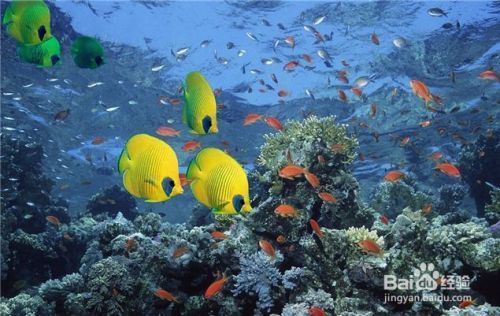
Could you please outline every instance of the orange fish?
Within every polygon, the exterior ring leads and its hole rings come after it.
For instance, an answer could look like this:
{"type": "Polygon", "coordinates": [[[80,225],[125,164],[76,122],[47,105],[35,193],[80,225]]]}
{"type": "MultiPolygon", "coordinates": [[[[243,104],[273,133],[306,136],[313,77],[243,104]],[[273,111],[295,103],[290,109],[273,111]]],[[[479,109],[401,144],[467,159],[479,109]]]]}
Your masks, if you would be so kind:
{"type": "Polygon", "coordinates": [[[173,128],[164,126],[159,126],[161,127],[157,128],[156,133],[161,136],[179,136],[180,132],[181,131],[178,131],[173,128]]]}
{"type": "Polygon", "coordinates": [[[327,192],[319,192],[318,195],[324,202],[331,203],[337,203],[337,200],[331,193],[327,192]]]}
{"type": "Polygon", "coordinates": [[[227,238],[227,234],[226,236],[223,232],[217,231],[213,231],[211,234],[211,236],[215,239],[225,239],[227,238]]]}
{"type": "Polygon", "coordinates": [[[135,247],[136,243],[136,242],[133,238],[129,238],[126,242],[125,245],[125,249],[128,253],[129,252],[135,247]]]}
{"type": "Polygon", "coordinates": [[[208,299],[219,293],[222,289],[228,279],[226,276],[222,276],[224,277],[220,278],[212,283],[207,289],[204,294],[205,299],[208,299]]]}
{"type": "Polygon", "coordinates": [[[287,36],[284,41],[286,43],[293,49],[294,49],[295,45],[295,40],[293,36],[287,36]]]}
{"type": "Polygon", "coordinates": [[[255,113],[249,113],[245,118],[243,124],[243,126],[246,126],[254,123],[262,119],[263,115],[255,113]]]}
{"type": "Polygon", "coordinates": [[[275,258],[276,254],[275,255],[275,250],[271,243],[266,240],[263,239],[259,241],[259,245],[262,250],[268,255],[273,258],[275,258]]]}
{"type": "Polygon", "coordinates": [[[310,316],[326,316],[326,315],[325,311],[321,308],[313,306],[314,307],[309,308],[308,312],[310,316]]]}
{"type": "Polygon", "coordinates": [[[66,231],[63,235],[63,238],[68,241],[73,241],[73,237],[71,237],[66,231]]]}
{"type": "Polygon", "coordinates": [[[63,110],[56,113],[54,117],[55,121],[63,121],[68,117],[70,113],[70,109],[66,109],[68,110],[63,110]]]}
{"type": "Polygon", "coordinates": [[[464,309],[470,306],[475,304],[475,300],[464,300],[460,302],[458,306],[460,309],[464,309]]]}
{"type": "Polygon", "coordinates": [[[397,181],[405,177],[405,173],[402,172],[397,170],[391,170],[393,171],[389,171],[384,177],[384,180],[387,181],[392,182],[397,181]]]}
{"type": "Polygon", "coordinates": [[[284,128],[279,120],[279,119],[272,117],[266,117],[264,120],[268,126],[272,127],[273,128],[278,130],[282,130],[284,128]]]}
{"type": "Polygon", "coordinates": [[[303,174],[304,172],[304,168],[301,167],[296,165],[290,164],[284,167],[279,171],[279,175],[280,177],[288,179],[293,180],[294,177],[297,177],[303,174]]]}
{"type": "Polygon", "coordinates": [[[484,80],[496,80],[496,81],[500,80],[500,78],[498,74],[495,71],[491,70],[487,70],[480,73],[479,77],[484,80]]]}
{"type": "Polygon", "coordinates": [[[366,253],[370,254],[374,254],[378,255],[383,254],[383,250],[380,247],[375,241],[366,239],[368,240],[363,240],[357,243],[359,247],[361,247],[366,253]]]}
{"type": "Polygon", "coordinates": [[[337,92],[338,92],[339,99],[344,102],[347,102],[347,97],[344,91],[340,89],[339,88],[337,92]]]}
{"type": "Polygon", "coordinates": [[[342,151],[345,147],[345,146],[346,145],[338,143],[340,144],[335,144],[331,145],[330,149],[335,153],[342,151]]]}
{"type": "Polygon", "coordinates": [[[338,80],[344,82],[342,83],[348,84],[349,82],[348,78],[345,76],[338,76],[337,78],[338,80]]]}
{"type": "Polygon", "coordinates": [[[348,73],[347,70],[338,70],[340,71],[336,71],[337,78],[338,77],[346,77],[348,73]]]}
{"type": "Polygon", "coordinates": [[[460,177],[460,172],[458,168],[452,164],[448,163],[440,163],[436,165],[435,169],[437,169],[444,173],[445,174],[452,177],[460,177]]]}
{"type": "Polygon", "coordinates": [[[374,118],[376,116],[377,110],[377,105],[374,103],[372,103],[370,107],[370,117],[374,118]]]}
{"type": "Polygon", "coordinates": [[[400,142],[400,146],[404,146],[408,144],[410,140],[410,137],[404,137],[400,142]]]}
{"type": "Polygon", "coordinates": [[[196,150],[196,149],[201,147],[201,143],[198,141],[193,140],[185,143],[181,148],[184,151],[191,151],[196,150]]]}
{"type": "Polygon", "coordinates": [[[418,124],[422,127],[427,127],[431,125],[431,121],[429,120],[425,120],[427,121],[423,121],[418,124]]]}
{"type": "Polygon", "coordinates": [[[297,212],[296,208],[291,205],[287,204],[281,204],[275,208],[274,213],[282,217],[293,217],[297,216],[297,212]]]}
{"type": "Polygon", "coordinates": [[[158,288],[154,293],[154,295],[164,300],[173,301],[179,303],[179,302],[175,296],[171,293],[161,288],[158,288]]]}
{"type": "Polygon", "coordinates": [[[175,258],[181,257],[183,255],[188,252],[189,248],[187,245],[179,245],[173,252],[172,257],[175,258]]]}
{"type": "Polygon", "coordinates": [[[94,137],[91,143],[94,145],[98,145],[104,143],[105,139],[103,137],[97,136],[95,137],[94,137]]]}
{"type": "Polygon", "coordinates": [[[380,43],[379,39],[376,33],[374,31],[371,35],[371,40],[373,44],[377,45],[381,44],[380,43]]]}
{"type": "Polygon", "coordinates": [[[292,61],[291,61],[284,65],[283,70],[288,71],[289,71],[289,72],[294,70],[299,64],[299,62],[295,60],[294,60],[292,61]]]}
{"type": "Polygon", "coordinates": [[[310,171],[305,170],[304,173],[304,175],[306,179],[313,188],[317,188],[320,186],[320,182],[317,176],[312,173],[308,172],[310,171]]]}
{"type": "Polygon", "coordinates": [[[312,63],[312,58],[311,56],[307,54],[303,54],[302,56],[304,60],[308,62],[308,63],[312,63]]]}
{"type": "Polygon", "coordinates": [[[322,238],[324,235],[322,231],[321,232],[321,228],[317,221],[313,219],[311,219],[310,218],[309,223],[311,227],[318,237],[322,238]]]}
{"type": "Polygon", "coordinates": [[[49,215],[50,216],[46,216],[46,220],[52,224],[57,225],[55,226],[60,226],[62,224],[59,219],[55,216],[49,215]]]}
{"type": "Polygon", "coordinates": [[[437,161],[443,157],[443,153],[439,151],[437,151],[433,153],[429,156],[429,159],[436,161],[437,161]]]}
{"type": "Polygon", "coordinates": [[[387,218],[388,217],[382,214],[379,218],[382,223],[386,225],[390,224],[389,223],[389,219],[387,218]]]}
{"type": "Polygon", "coordinates": [[[421,210],[424,215],[429,215],[432,211],[433,205],[430,203],[428,203],[423,206],[421,210]]]}
{"type": "Polygon", "coordinates": [[[191,183],[191,180],[188,180],[186,174],[183,173],[179,173],[179,177],[181,186],[185,186],[191,183]]]}
{"type": "Polygon", "coordinates": [[[353,87],[352,89],[351,87],[351,91],[354,92],[352,93],[359,97],[363,96],[362,95],[362,90],[359,88],[353,87]]]}
{"type": "Polygon", "coordinates": [[[285,89],[284,91],[283,89],[279,91],[278,94],[279,97],[285,97],[289,95],[289,94],[285,89]]]}
{"type": "Polygon", "coordinates": [[[168,100],[169,102],[172,106],[176,106],[180,104],[181,102],[181,100],[176,98],[171,98],[168,100]]]}
{"type": "Polygon", "coordinates": [[[283,235],[279,235],[278,237],[277,235],[276,241],[280,244],[284,244],[286,241],[286,237],[283,235]]]}
{"type": "Polygon", "coordinates": [[[426,85],[422,82],[417,80],[410,80],[410,85],[414,94],[425,101],[426,107],[431,100],[432,102],[432,96],[429,90],[426,85]]]}

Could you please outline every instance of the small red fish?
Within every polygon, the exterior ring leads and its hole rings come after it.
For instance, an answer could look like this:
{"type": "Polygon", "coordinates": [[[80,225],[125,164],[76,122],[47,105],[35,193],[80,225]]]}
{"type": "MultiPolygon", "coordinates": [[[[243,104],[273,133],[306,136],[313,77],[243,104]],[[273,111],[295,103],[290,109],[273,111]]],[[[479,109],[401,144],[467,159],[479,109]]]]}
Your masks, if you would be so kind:
{"type": "Polygon", "coordinates": [[[48,215],[47,217],[46,215],[46,220],[52,224],[58,226],[62,225],[62,224],[58,218],[56,216],[48,215]]]}
{"type": "Polygon", "coordinates": [[[377,45],[381,44],[380,43],[379,39],[376,33],[374,31],[371,35],[371,40],[373,44],[377,45]]]}
{"type": "Polygon", "coordinates": [[[379,218],[382,223],[386,225],[390,224],[389,223],[389,219],[387,218],[388,217],[382,214],[379,218]]]}
{"type": "Polygon", "coordinates": [[[318,195],[322,201],[329,203],[337,203],[337,200],[331,193],[327,192],[319,192],[318,195]]]}
{"type": "Polygon", "coordinates": [[[400,142],[400,146],[404,146],[408,144],[410,140],[410,137],[404,137],[400,142]]]}
{"type": "Polygon", "coordinates": [[[338,80],[344,82],[342,83],[348,84],[349,82],[348,78],[345,76],[338,76],[337,78],[338,80]]]}
{"type": "Polygon", "coordinates": [[[91,143],[94,145],[98,145],[104,143],[105,139],[103,137],[97,136],[95,137],[94,137],[91,143]]]}
{"type": "Polygon", "coordinates": [[[167,101],[173,106],[176,106],[180,104],[181,104],[181,100],[176,98],[171,98],[167,101]]]}
{"type": "Polygon", "coordinates": [[[429,157],[430,161],[431,160],[437,161],[443,157],[443,153],[439,151],[435,151],[437,152],[433,152],[429,157]]]}
{"type": "Polygon", "coordinates": [[[347,102],[347,97],[344,91],[340,89],[339,88],[337,92],[338,92],[339,99],[344,102],[347,102]]]}
{"type": "Polygon", "coordinates": [[[363,96],[362,95],[362,90],[360,88],[354,87],[350,89],[352,90],[350,91],[354,92],[352,93],[359,97],[363,96]]]}
{"type": "Polygon", "coordinates": [[[304,175],[306,179],[313,188],[317,188],[320,186],[320,182],[318,177],[312,173],[308,172],[310,171],[305,170],[304,173],[304,175]]]}
{"type": "Polygon", "coordinates": [[[402,172],[397,170],[392,170],[394,171],[390,171],[384,176],[384,180],[391,182],[397,181],[405,177],[405,173],[402,172]]]}
{"type": "Polygon", "coordinates": [[[276,254],[275,255],[275,250],[271,243],[266,240],[263,239],[259,241],[259,245],[262,250],[268,255],[273,258],[275,258],[276,254]]]}
{"type": "Polygon", "coordinates": [[[290,164],[284,167],[279,171],[279,175],[280,177],[288,179],[293,180],[294,177],[297,177],[303,174],[304,172],[304,168],[301,167],[296,165],[290,164]]]}
{"type": "Polygon", "coordinates": [[[173,301],[179,303],[179,302],[175,296],[171,293],[161,288],[158,288],[154,293],[154,295],[164,300],[173,301]]]}
{"type": "Polygon", "coordinates": [[[276,241],[280,244],[284,244],[286,241],[286,237],[283,235],[279,235],[278,237],[277,235],[276,241]]]}
{"type": "Polygon", "coordinates": [[[246,126],[254,123],[260,120],[262,120],[263,116],[263,115],[255,113],[249,113],[245,118],[243,122],[243,126],[246,126]]]}
{"type": "Polygon", "coordinates": [[[476,300],[464,300],[460,302],[458,306],[460,309],[464,309],[470,306],[475,304],[476,302],[476,300]]]}
{"type": "Polygon", "coordinates": [[[500,79],[500,77],[495,71],[491,70],[487,70],[480,73],[479,77],[484,80],[494,80],[499,81],[500,79]]]}
{"type": "Polygon", "coordinates": [[[129,240],[128,238],[125,244],[125,249],[128,253],[129,252],[135,248],[136,242],[133,238],[129,238],[129,240]]]}
{"type": "Polygon", "coordinates": [[[70,109],[66,109],[68,110],[63,110],[56,113],[54,117],[55,121],[63,121],[68,117],[70,113],[70,109]]]}
{"type": "Polygon", "coordinates": [[[313,306],[314,307],[309,308],[308,312],[310,316],[326,316],[326,315],[325,311],[321,308],[313,306]]]}
{"type": "Polygon", "coordinates": [[[178,131],[173,128],[164,126],[159,126],[161,127],[157,128],[156,133],[161,136],[179,136],[180,132],[181,131],[178,131]]]}
{"type": "Polygon", "coordinates": [[[284,70],[289,72],[295,70],[295,69],[299,64],[299,62],[295,60],[294,60],[292,61],[291,61],[284,65],[283,70],[284,70]]]}
{"type": "Polygon", "coordinates": [[[380,247],[375,241],[366,239],[368,240],[363,240],[359,242],[358,241],[358,246],[364,251],[369,254],[374,254],[378,255],[383,254],[383,250],[380,247]]]}
{"type": "Polygon", "coordinates": [[[279,90],[278,95],[280,97],[285,97],[289,95],[288,91],[281,89],[283,90],[279,90]]]}
{"type": "Polygon", "coordinates": [[[304,60],[308,62],[308,63],[312,63],[312,58],[311,56],[307,54],[303,54],[302,56],[304,60]]]}
{"type": "Polygon", "coordinates": [[[223,232],[217,231],[213,231],[211,234],[211,236],[215,239],[225,239],[227,238],[227,234],[226,236],[223,232]]]}
{"type": "Polygon", "coordinates": [[[212,283],[207,289],[204,294],[205,299],[208,299],[219,293],[221,291],[225,284],[228,279],[227,277],[223,276],[224,277],[220,278],[212,283]]]}
{"type": "Polygon", "coordinates": [[[281,204],[275,208],[274,213],[282,217],[293,217],[297,216],[297,212],[296,208],[291,205],[287,204],[281,204]]]}
{"type": "Polygon", "coordinates": [[[272,127],[273,128],[278,130],[282,130],[283,128],[282,124],[281,123],[277,118],[271,117],[266,117],[264,120],[268,126],[272,127]]]}
{"type": "Polygon", "coordinates": [[[458,168],[452,164],[448,163],[440,163],[436,165],[436,167],[434,168],[439,170],[443,173],[449,176],[454,177],[460,177],[460,172],[458,168]]]}
{"type": "Polygon", "coordinates": [[[432,102],[432,96],[428,88],[422,81],[416,80],[410,80],[410,85],[414,94],[425,101],[426,107],[431,100],[432,102]]]}
{"type": "Polygon", "coordinates": [[[376,116],[377,110],[377,105],[374,103],[372,103],[370,107],[370,117],[374,118],[376,116]]]}
{"type": "Polygon", "coordinates": [[[187,245],[179,245],[173,252],[172,257],[174,258],[178,258],[182,256],[183,255],[188,252],[189,248],[187,245]]]}
{"type": "Polygon", "coordinates": [[[191,183],[191,180],[188,180],[186,174],[183,173],[179,173],[179,177],[181,186],[185,186],[191,183]]]}
{"type": "Polygon", "coordinates": [[[295,45],[295,38],[292,36],[287,36],[284,41],[286,43],[293,49],[294,49],[295,45]]]}
{"type": "Polygon", "coordinates": [[[424,215],[429,215],[432,211],[433,205],[430,203],[428,203],[424,205],[421,210],[424,215]]]}
{"type": "Polygon", "coordinates": [[[425,120],[427,121],[423,121],[419,123],[420,126],[425,128],[426,127],[430,126],[431,125],[431,121],[429,120],[425,120]]]}
{"type": "Polygon", "coordinates": [[[187,142],[180,148],[184,151],[192,151],[196,150],[196,149],[201,147],[201,143],[198,141],[192,140],[187,142]]]}
{"type": "Polygon", "coordinates": [[[317,221],[313,219],[311,219],[310,218],[309,223],[311,227],[318,237],[322,238],[324,235],[322,231],[321,232],[321,228],[317,221]]]}

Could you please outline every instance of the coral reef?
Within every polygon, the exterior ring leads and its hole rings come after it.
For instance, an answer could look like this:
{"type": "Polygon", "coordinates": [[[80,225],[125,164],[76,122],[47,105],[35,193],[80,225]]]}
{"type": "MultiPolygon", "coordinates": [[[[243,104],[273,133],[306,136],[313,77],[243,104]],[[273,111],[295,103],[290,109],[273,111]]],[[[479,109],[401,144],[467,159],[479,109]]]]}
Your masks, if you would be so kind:
{"type": "Polygon", "coordinates": [[[498,158],[500,155],[500,131],[494,130],[485,135],[481,135],[475,143],[464,145],[460,154],[459,167],[463,180],[469,185],[471,194],[475,201],[477,210],[480,217],[484,216],[484,211],[485,205],[491,202],[490,197],[491,185],[498,187],[500,186],[500,164],[498,164],[498,158]]]}
{"type": "MultiPolygon", "coordinates": [[[[0,300],[0,313],[8,315],[254,315],[310,315],[311,308],[318,308],[331,315],[365,315],[403,313],[456,315],[469,310],[484,313],[498,313],[498,303],[488,290],[497,285],[500,268],[500,241],[485,220],[463,215],[457,210],[464,192],[461,186],[444,186],[437,198],[419,191],[411,180],[379,184],[369,208],[358,199],[358,183],[350,173],[349,164],[355,156],[356,140],[348,136],[344,126],[336,125],[332,117],[320,119],[312,117],[300,122],[289,122],[282,131],[266,137],[258,167],[250,176],[255,209],[247,216],[210,217],[200,208],[189,224],[175,225],[162,221],[159,214],[137,212],[126,199],[121,199],[122,191],[112,187],[91,199],[89,210],[76,217],[64,219],[61,225],[46,223],[39,231],[31,232],[20,228],[17,212],[2,213],[2,256],[2,270],[6,271],[8,284],[16,290],[0,300]],[[446,295],[451,293],[440,287],[430,291],[415,288],[390,290],[384,289],[384,275],[393,275],[403,278],[413,276],[418,269],[424,273],[435,271],[443,275],[466,275],[471,281],[471,287],[466,293],[482,302],[463,310],[457,308],[457,302],[445,302],[441,304],[384,302],[384,294],[446,295]],[[290,160],[295,164],[305,167],[320,178],[320,188],[314,189],[304,177],[292,180],[280,178],[277,173],[290,160]],[[293,204],[297,209],[297,216],[281,217],[273,211],[281,203],[293,204]],[[223,274],[228,278],[213,297],[205,298],[205,290],[223,274]],[[317,194],[323,190],[330,192],[338,199],[336,203],[325,203],[317,194]],[[271,256],[258,246],[263,238],[274,247],[275,256],[271,256]],[[160,288],[170,292],[176,299],[160,298],[154,294],[160,288]],[[369,251],[363,247],[363,240],[376,244],[380,251],[369,251]],[[28,277],[27,268],[44,272],[36,280],[28,277]],[[391,217],[387,223],[375,219],[378,215],[374,209],[391,217]],[[21,268],[15,278],[11,277],[12,262],[21,268]],[[431,202],[437,210],[430,213],[421,209],[431,202]],[[28,256],[34,253],[42,266],[35,266],[28,256]],[[124,201],[116,204],[101,204],[99,199],[124,201]],[[319,228],[311,229],[310,219],[318,220],[319,228]],[[323,155],[324,162],[318,161],[317,155],[323,155]],[[65,268],[56,272],[55,266],[65,268]]],[[[489,213],[498,213],[497,195],[487,209],[489,213]]],[[[64,208],[48,203],[50,209],[64,208]]]]}
{"type": "Polygon", "coordinates": [[[89,201],[86,208],[92,215],[105,214],[111,217],[115,216],[120,212],[128,219],[133,220],[138,214],[135,199],[118,185],[113,186],[105,189],[100,193],[93,196],[89,201]]]}

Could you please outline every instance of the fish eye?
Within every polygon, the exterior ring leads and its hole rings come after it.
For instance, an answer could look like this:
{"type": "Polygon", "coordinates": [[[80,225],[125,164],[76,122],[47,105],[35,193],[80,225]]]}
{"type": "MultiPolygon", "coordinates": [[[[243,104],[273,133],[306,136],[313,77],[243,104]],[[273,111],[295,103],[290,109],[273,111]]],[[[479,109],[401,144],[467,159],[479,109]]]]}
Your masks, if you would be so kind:
{"type": "Polygon", "coordinates": [[[45,28],[46,27],[42,25],[38,30],[38,36],[41,42],[42,40],[43,42],[43,39],[46,33],[47,33],[45,28]]]}
{"type": "Polygon", "coordinates": [[[234,209],[239,213],[241,210],[244,204],[245,204],[243,196],[239,195],[237,195],[233,197],[233,201],[232,201],[234,209]]]}
{"type": "Polygon", "coordinates": [[[175,187],[175,183],[171,178],[167,177],[165,177],[162,182],[162,187],[167,196],[170,196],[172,192],[174,187],[175,187]]]}
{"type": "Polygon", "coordinates": [[[104,62],[104,61],[101,56],[97,56],[96,58],[95,56],[95,61],[98,66],[102,65],[104,62]]]}
{"type": "Polygon", "coordinates": [[[52,55],[51,57],[51,61],[52,65],[56,65],[57,63],[57,61],[58,63],[60,59],[59,56],[55,55],[52,55]]]}
{"type": "Polygon", "coordinates": [[[208,116],[206,116],[202,121],[203,130],[207,135],[212,125],[212,119],[208,116]]]}

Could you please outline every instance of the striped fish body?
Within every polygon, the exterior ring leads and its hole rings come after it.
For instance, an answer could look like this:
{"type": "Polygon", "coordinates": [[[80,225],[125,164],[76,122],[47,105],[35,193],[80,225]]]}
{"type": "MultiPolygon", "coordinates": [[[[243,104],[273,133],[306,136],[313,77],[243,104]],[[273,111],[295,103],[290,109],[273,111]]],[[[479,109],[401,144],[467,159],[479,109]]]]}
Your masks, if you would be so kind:
{"type": "Polygon", "coordinates": [[[204,205],[212,209],[214,213],[227,215],[250,211],[251,207],[249,199],[249,187],[246,173],[237,161],[219,149],[213,148],[205,148],[195,157],[188,167],[187,178],[192,181],[191,186],[192,191],[196,199],[204,205]]]}
{"type": "Polygon", "coordinates": [[[126,143],[125,147],[120,156],[118,169],[122,175],[125,188],[129,193],[136,197],[144,199],[148,202],[163,202],[183,192],[179,177],[178,166],[178,161],[175,153],[171,147],[163,141],[154,137],[144,134],[139,134],[134,136],[126,143]]]}
{"type": "Polygon", "coordinates": [[[46,67],[50,67],[60,63],[60,54],[61,54],[59,42],[56,37],[52,37],[52,38],[44,42],[37,45],[30,45],[18,44],[17,48],[17,52],[20,58],[25,61],[31,63],[41,66],[46,67]]]}
{"type": "Polygon", "coordinates": [[[3,23],[7,28],[7,33],[16,39],[18,43],[32,45],[39,44],[51,38],[50,13],[49,9],[44,1],[13,1],[6,10],[4,14],[3,23]]]}
{"type": "Polygon", "coordinates": [[[183,107],[183,121],[190,129],[192,133],[203,135],[218,132],[217,121],[217,113],[215,96],[211,87],[207,80],[198,72],[191,72],[186,76],[186,80],[184,86],[184,93],[185,103],[183,107]]]}

